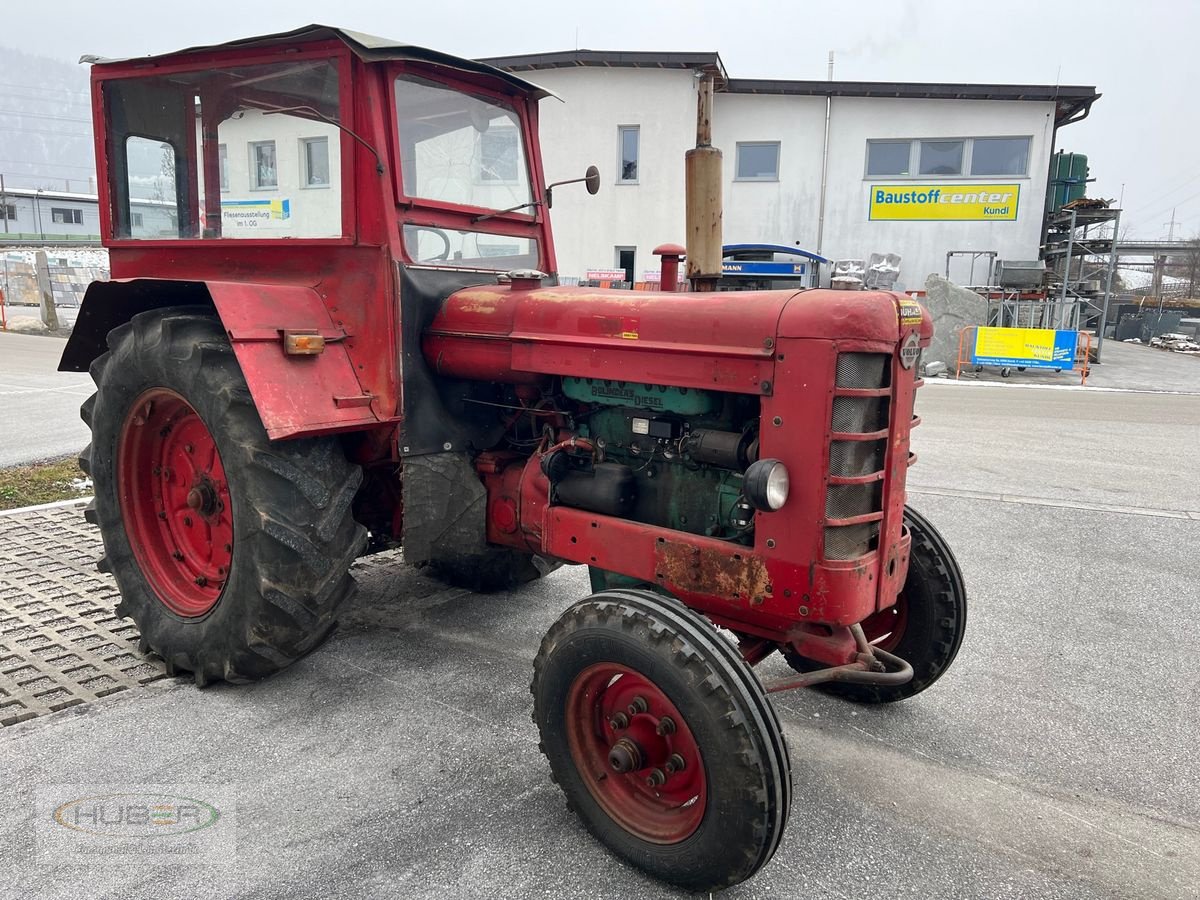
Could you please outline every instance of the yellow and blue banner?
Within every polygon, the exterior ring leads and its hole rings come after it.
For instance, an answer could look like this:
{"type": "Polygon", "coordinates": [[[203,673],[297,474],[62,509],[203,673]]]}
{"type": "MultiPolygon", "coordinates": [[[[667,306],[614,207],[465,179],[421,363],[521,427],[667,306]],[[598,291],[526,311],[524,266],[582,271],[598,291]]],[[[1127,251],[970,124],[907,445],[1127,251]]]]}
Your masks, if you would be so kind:
{"type": "Polygon", "coordinates": [[[972,349],[971,362],[976,365],[1011,367],[1046,368],[1069,370],[1074,369],[1078,332],[1062,330],[996,327],[978,327],[976,331],[975,342],[972,349]]]}
{"type": "Polygon", "coordinates": [[[870,185],[869,220],[899,221],[1016,221],[1020,189],[1020,184],[965,183],[917,184],[910,183],[870,185]]]}

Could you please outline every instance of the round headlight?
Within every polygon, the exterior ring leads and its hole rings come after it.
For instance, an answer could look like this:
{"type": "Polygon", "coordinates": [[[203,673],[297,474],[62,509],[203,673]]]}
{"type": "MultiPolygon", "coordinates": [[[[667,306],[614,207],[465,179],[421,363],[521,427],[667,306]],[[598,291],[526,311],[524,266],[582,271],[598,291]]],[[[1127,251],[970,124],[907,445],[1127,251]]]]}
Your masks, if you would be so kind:
{"type": "Polygon", "coordinates": [[[747,501],[755,508],[764,511],[774,511],[780,509],[787,500],[789,489],[789,476],[785,465],[777,459],[765,459],[754,462],[745,472],[743,484],[743,493],[747,501]]]}

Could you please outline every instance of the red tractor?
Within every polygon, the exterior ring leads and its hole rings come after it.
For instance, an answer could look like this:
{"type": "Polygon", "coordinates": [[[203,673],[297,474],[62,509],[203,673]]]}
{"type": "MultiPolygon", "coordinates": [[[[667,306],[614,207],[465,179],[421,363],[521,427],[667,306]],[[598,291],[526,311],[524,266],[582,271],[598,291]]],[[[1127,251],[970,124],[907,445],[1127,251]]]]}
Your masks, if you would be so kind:
{"type": "Polygon", "coordinates": [[[403,546],[405,558],[451,583],[485,591],[513,587],[569,563],[589,566],[594,593],[568,609],[546,635],[533,666],[533,712],[553,776],[588,829],[622,858],[666,881],[704,891],[745,880],[770,859],[785,829],[791,794],[788,750],[768,692],[811,685],[863,704],[900,700],[928,688],[954,660],[966,625],[965,584],[950,549],[931,523],[904,505],[918,356],[932,334],[927,314],[902,294],[859,292],[650,293],[555,287],[556,263],[537,136],[539,87],[485,64],[315,25],[298,31],[147,58],[93,61],[92,88],[102,230],[115,280],[90,285],[60,369],[92,372],[98,390],[81,409],[93,437],[80,462],[96,484],[89,520],[99,526],[120,605],[171,672],[190,671],[197,683],[263,679],[319,645],[354,590],[350,564],[371,549],[403,546]],[[796,674],[764,685],[752,668],[778,649],[796,674]]]}

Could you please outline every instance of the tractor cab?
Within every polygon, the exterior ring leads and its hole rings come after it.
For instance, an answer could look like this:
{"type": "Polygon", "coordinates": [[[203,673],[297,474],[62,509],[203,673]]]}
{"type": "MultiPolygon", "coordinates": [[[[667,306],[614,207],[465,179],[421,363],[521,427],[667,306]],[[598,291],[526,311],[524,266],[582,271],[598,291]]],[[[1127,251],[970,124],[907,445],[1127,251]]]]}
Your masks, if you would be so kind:
{"type": "Polygon", "coordinates": [[[544,183],[536,150],[536,102],[546,91],[485,65],[334,28],[312,26],[294,32],[142,59],[92,61],[105,243],[118,250],[114,270],[121,271],[121,248],[170,242],[273,241],[391,245],[403,263],[503,271],[516,268],[555,268],[542,205],[544,183]]]}

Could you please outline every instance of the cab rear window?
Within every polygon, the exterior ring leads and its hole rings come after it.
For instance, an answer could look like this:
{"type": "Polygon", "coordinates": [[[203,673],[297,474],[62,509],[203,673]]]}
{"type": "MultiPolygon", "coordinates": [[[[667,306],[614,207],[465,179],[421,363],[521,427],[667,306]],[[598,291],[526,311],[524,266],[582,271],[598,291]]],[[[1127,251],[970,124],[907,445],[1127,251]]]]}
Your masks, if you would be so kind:
{"type": "Polygon", "coordinates": [[[171,239],[326,238],[342,237],[342,137],[337,64],[329,59],[302,59],[282,64],[220,68],[178,74],[111,80],[102,85],[106,118],[112,225],[116,239],[167,240],[171,239]]]}

